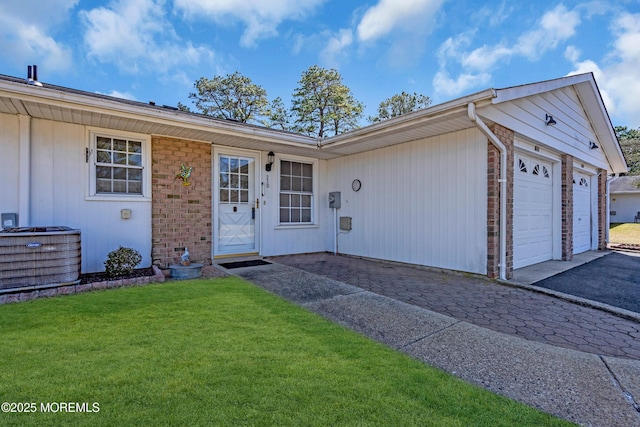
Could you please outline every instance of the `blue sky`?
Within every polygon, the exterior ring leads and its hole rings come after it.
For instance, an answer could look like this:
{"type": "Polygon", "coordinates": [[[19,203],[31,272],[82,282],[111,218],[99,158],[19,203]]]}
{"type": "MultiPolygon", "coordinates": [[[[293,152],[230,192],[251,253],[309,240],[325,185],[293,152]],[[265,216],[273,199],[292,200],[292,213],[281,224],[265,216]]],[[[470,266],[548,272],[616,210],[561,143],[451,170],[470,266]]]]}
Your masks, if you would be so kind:
{"type": "Polygon", "coordinates": [[[38,64],[39,79],[43,82],[163,105],[192,104],[188,97],[197,78],[239,72],[266,89],[270,100],[280,95],[287,105],[303,71],[314,65],[337,69],[355,97],[366,105],[365,115],[374,115],[380,102],[402,91],[421,93],[438,103],[492,87],[499,88],[593,71],[614,125],[640,128],[640,0],[577,1],[465,0],[87,0],[1,0],[0,13],[0,74],[25,77],[27,65],[38,64]]]}

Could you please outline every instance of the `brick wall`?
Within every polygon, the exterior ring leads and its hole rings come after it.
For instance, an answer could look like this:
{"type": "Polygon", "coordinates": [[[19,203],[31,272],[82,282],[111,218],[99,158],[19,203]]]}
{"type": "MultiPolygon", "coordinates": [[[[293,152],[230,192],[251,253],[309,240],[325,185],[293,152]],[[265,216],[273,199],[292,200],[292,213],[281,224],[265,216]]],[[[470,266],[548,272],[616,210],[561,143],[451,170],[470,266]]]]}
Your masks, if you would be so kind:
{"type": "Polygon", "coordinates": [[[171,264],[178,263],[185,247],[189,250],[191,261],[211,265],[212,247],[212,190],[211,145],[206,143],[161,137],[152,137],[152,253],[153,263],[161,268],[167,268],[171,264]],[[182,181],[174,178],[180,171],[181,164],[193,167],[189,186],[183,186],[182,181]]]}
{"type": "Polygon", "coordinates": [[[572,260],[573,256],[573,157],[566,154],[561,156],[561,198],[562,202],[561,227],[562,261],[572,260]]]}
{"type": "Polygon", "coordinates": [[[487,173],[487,250],[487,275],[492,278],[499,278],[499,265],[500,229],[499,225],[500,199],[500,185],[498,181],[500,174],[500,154],[498,150],[492,143],[488,142],[487,173]]]}
{"type": "Polygon", "coordinates": [[[500,184],[498,180],[500,176],[500,158],[499,151],[489,141],[488,146],[488,185],[487,218],[488,243],[487,252],[487,276],[494,278],[499,276],[500,248],[500,197],[506,197],[506,279],[511,278],[513,273],[513,230],[514,158],[514,132],[495,123],[489,128],[505,146],[507,151],[507,174],[506,195],[500,194],[500,184]]]}
{"type": "Polygon", "coordinates": [[[607,172],[606,170],[598,169],[598,206],[598,250],[607,250],[607,244],[606,235],[607,231],[606,210],[607,197],[606,190],[607,172]]]}

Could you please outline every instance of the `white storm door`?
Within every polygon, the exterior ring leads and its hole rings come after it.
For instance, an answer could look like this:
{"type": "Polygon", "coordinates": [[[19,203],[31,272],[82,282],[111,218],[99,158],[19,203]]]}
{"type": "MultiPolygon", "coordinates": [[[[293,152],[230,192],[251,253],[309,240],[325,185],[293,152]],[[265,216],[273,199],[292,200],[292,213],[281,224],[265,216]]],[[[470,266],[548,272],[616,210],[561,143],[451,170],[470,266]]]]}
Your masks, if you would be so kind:
{"type": "Polygon", "coordinates": [[[256,197],[256,178],[257,156],[218,152],[216,158],[216,170],[217,176],[215,180],[217,191],[216,201],[217,205],[217,230],[214,251],[214,256],[222,255],[252,253],[258,251],[257,240],[257,210],[259,206],[256,197]]]}
{"type": "Polygon", "coordinates": [[[573,253],[576,254],[591,250],[591,196],[590,179],[589,175],[578,172],[573,176],[573,253]]]}

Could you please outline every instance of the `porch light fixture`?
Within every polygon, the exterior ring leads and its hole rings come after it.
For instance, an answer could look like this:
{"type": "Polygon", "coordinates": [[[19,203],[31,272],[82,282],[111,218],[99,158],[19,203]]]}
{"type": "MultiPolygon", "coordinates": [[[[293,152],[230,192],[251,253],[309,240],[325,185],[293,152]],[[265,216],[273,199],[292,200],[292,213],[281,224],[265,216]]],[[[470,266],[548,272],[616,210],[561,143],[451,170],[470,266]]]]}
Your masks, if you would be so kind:
{"type": "Polygon", "coordinates": [[[589,141],[589,148],[592,149],[598,149],[599,147],[595,142],[591,141],[589,141]]]}
{"type": "Polygon", "coordinates": [[[546,114],[545,121],[547,126],[552,126],[557,124],[557,123],[554,119],[552,115],[546,114]]]}
{"type": "Polygon", "coordinates": [[[267,172],[270,172],[272,168],[272,166],[275,160],[275,155],[273,151],[270,151],[267,156],[268,157],[268,161],[265,167],[265,168],[267,172]]]}

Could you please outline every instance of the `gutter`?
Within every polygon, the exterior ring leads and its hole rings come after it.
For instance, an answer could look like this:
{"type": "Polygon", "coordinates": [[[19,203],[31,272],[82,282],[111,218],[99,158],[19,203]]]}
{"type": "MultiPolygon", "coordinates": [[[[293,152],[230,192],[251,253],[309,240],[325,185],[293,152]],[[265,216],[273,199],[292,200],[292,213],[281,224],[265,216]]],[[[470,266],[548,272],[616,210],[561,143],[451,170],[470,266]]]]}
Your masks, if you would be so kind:
{"type": "Polygon", "coordinates": [[[489,140],[500,152],[500,177],[498,181],[500,184],[500,211],[499,215],[500,221],[500,245],[499,268],[499,278],[506,281],[506,203],[507,195],[507,150],[505,146],[477,115],[474,102],[469,102],[467,106],[468,116],[473,123],[489,140]]]}
{"type": "Polygon", "coordinates": [[[454,113],[463,112],[468,103],[477,103],[495,98],[498,95],[494,89],[489,89],[477,93],[443,103],[427,107],[427,108],[404,114],[338,135],[329,137],[322,143],[320,148],[325,149],[329,149],[338,148],[355,140],[359,141],[366,137],[375,136],[381,133],[387,132],[391,129],[396,130],[408,125],[415,125],[437,117],[442,117],[454,113]]]}

